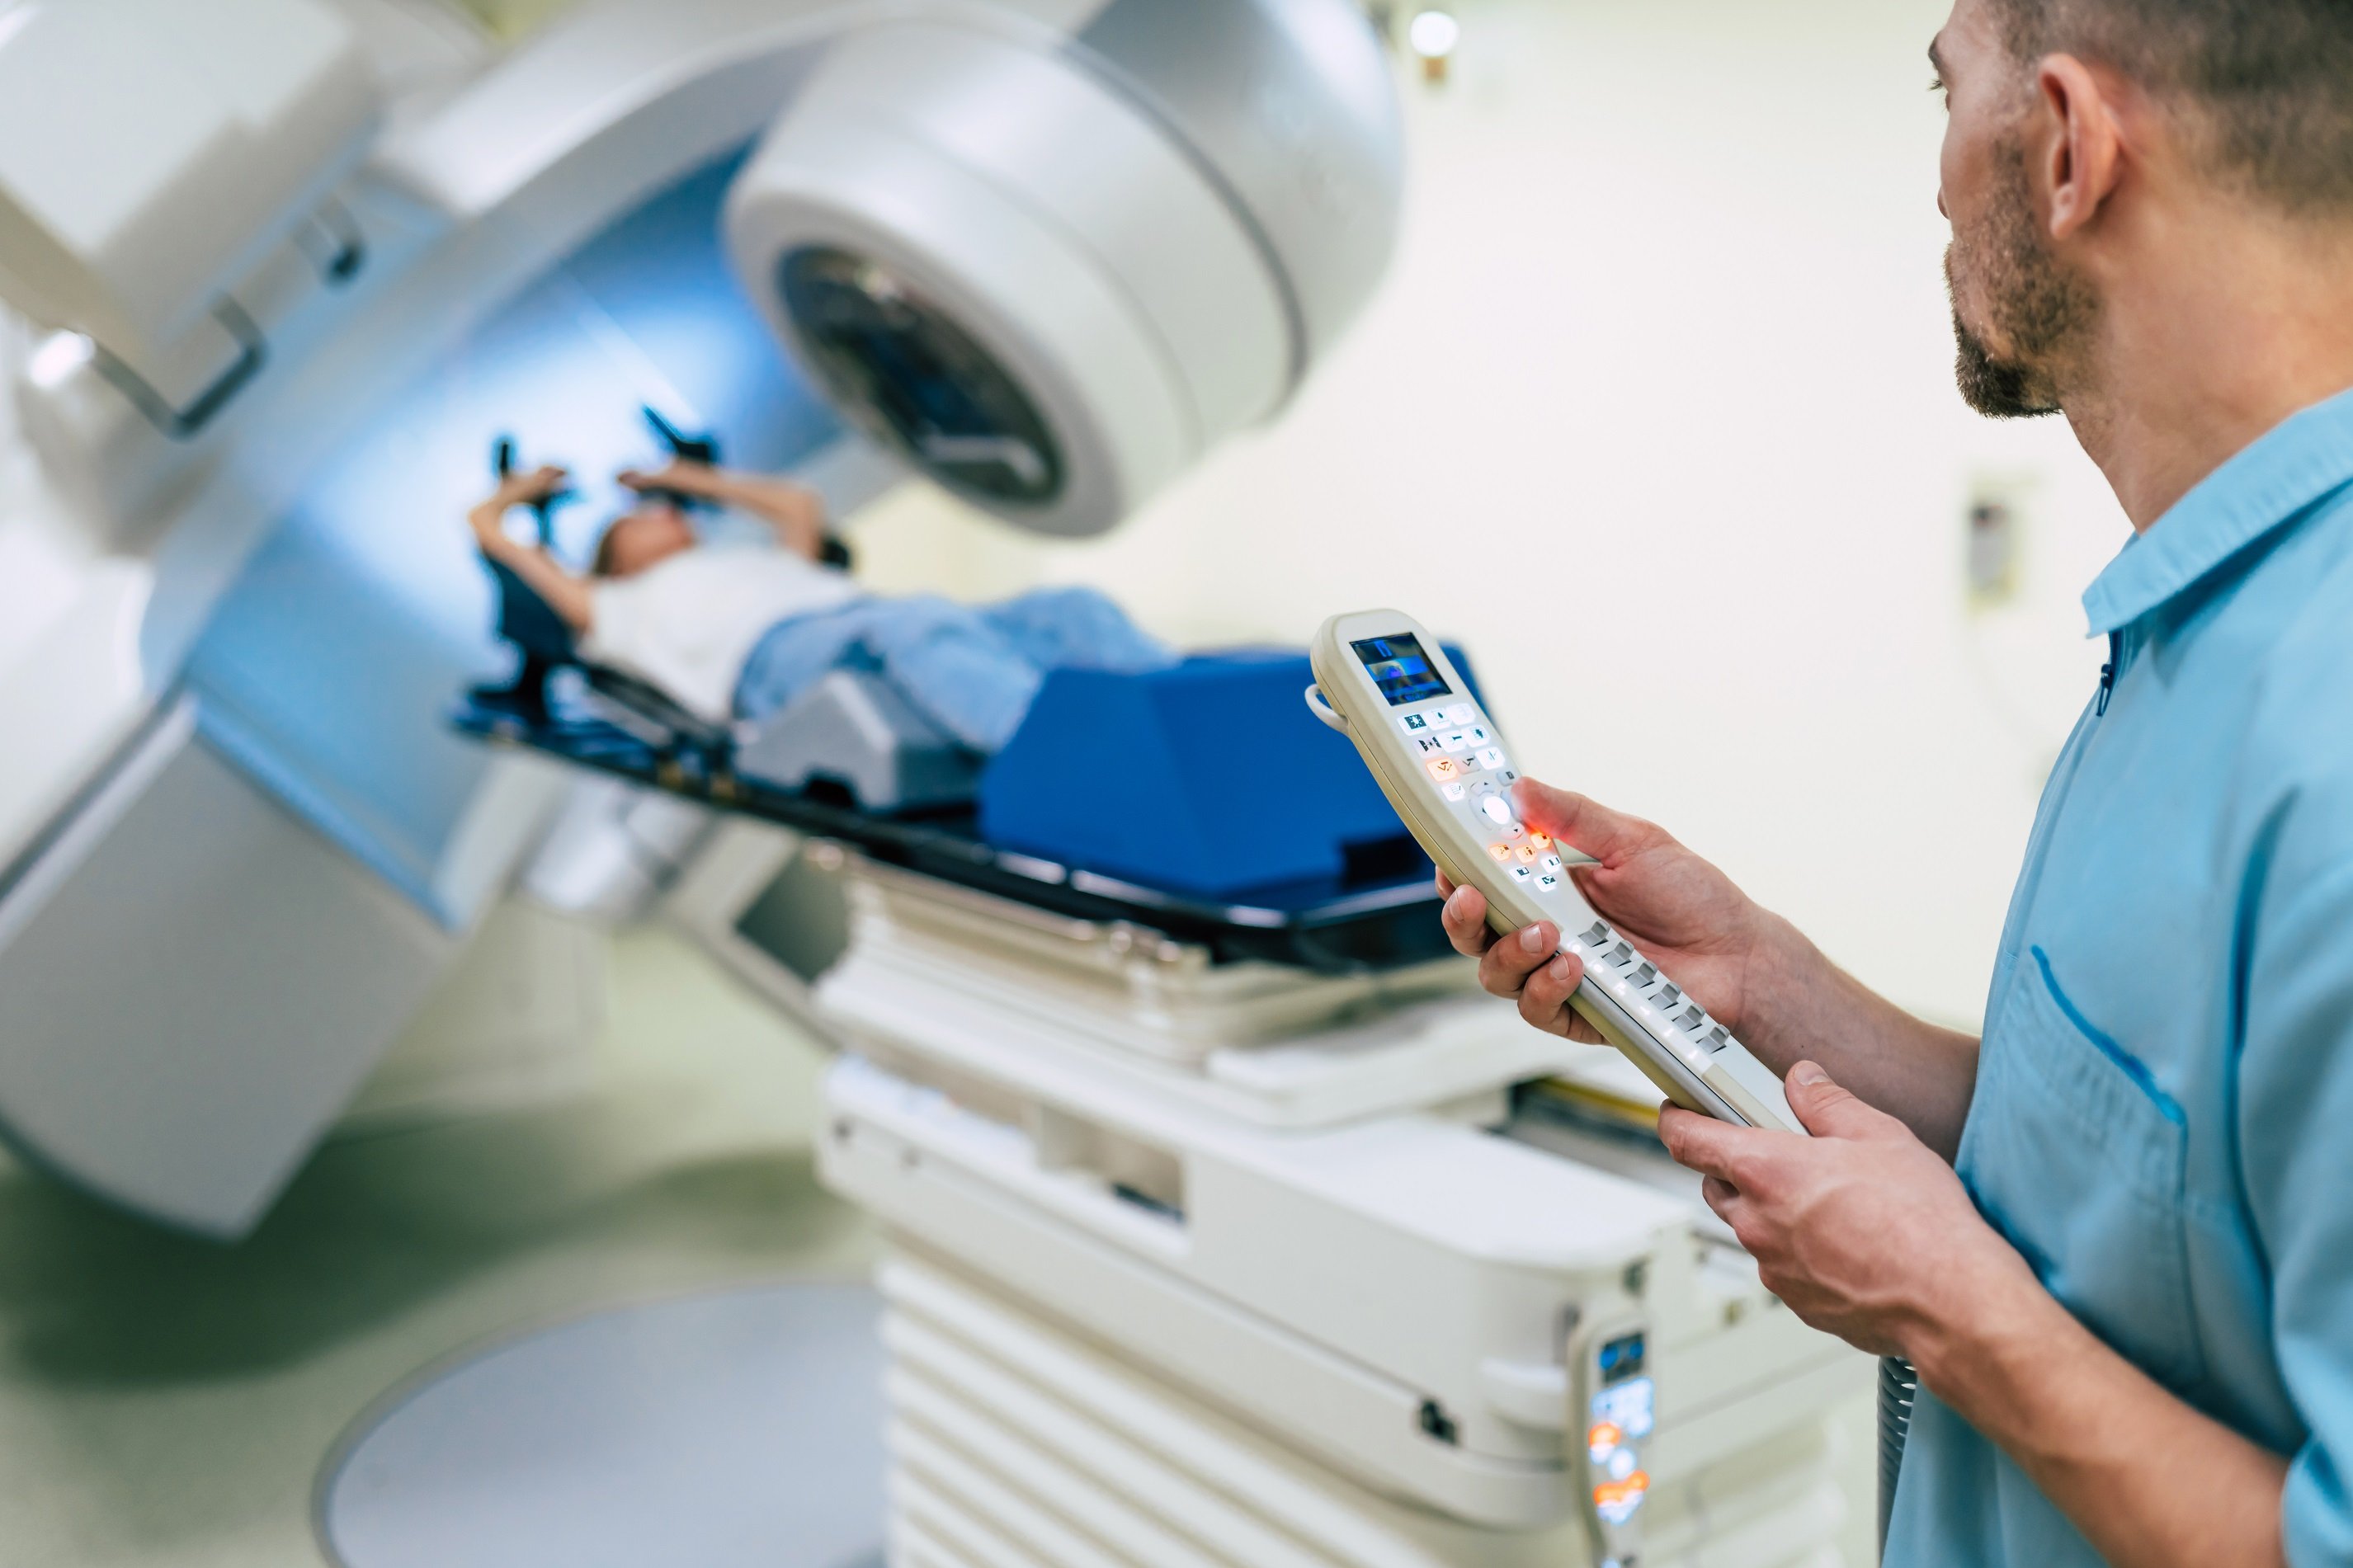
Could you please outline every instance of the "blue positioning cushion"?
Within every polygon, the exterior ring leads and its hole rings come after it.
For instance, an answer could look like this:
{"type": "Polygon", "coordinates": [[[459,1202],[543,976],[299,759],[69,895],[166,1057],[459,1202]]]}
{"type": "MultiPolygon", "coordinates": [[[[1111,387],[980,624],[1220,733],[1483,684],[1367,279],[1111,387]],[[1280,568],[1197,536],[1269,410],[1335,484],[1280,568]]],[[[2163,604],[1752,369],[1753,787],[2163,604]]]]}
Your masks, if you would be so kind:
{"type": "Polygon", "coordinates": [[[1242,651],[1194,657],[1169,669],[1136,675],[1069,669],[1050,673],[1022,725],[982,775],[979,830],[991,845],[1156,888],[1220,898],[1288,883],[1342,880],[1352,869],[1382,867],[1392,879],[1426,866],[1350,742],[1316,721],[1302,699],[1314,673],[1303,653],[1242,651]]]}

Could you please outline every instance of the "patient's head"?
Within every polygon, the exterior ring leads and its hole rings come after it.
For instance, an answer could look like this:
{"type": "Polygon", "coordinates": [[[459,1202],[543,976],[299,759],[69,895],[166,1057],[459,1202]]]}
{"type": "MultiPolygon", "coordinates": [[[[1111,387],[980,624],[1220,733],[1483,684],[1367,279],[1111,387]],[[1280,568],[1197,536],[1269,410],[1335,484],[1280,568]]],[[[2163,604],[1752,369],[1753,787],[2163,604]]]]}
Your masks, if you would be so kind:
{"type": "Polygon", "coordinates": [[[658,503],[646,506],[617,518],[607,527],[597,546],[592,569],[596,576],[620,578],[634,575],[700,542],[685,513],[673,505],[658,503]]]}

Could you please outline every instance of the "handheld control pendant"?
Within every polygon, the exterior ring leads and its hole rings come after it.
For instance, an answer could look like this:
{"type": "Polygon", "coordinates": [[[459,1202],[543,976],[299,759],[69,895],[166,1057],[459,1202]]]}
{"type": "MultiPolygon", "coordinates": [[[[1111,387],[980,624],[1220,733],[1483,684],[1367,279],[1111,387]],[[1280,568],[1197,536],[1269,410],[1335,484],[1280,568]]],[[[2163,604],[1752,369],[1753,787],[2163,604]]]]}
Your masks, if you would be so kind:
{"type": "Polygon", "coordinates": [[[1570,863],[1590,863],[1521,823],[1509,787],[1519,779],[1500,736],[1434,638],[1412,618],[1390,610],[1335,616],[1321,627],[1311,651],[1316,683],[1305,695],[1316,717],[1349,736],[1409,831],[1450,880],[1477,887],[1488,899],[1491,925],[1506,934],[1547,919],[1561,931],[1560,951],[1581,958],[1586,975],[1570,1004],[1676,1104],[1732,1123],[1803,1132],[1778,1077],[1591,909],[1567,871],[1570,863]]]}

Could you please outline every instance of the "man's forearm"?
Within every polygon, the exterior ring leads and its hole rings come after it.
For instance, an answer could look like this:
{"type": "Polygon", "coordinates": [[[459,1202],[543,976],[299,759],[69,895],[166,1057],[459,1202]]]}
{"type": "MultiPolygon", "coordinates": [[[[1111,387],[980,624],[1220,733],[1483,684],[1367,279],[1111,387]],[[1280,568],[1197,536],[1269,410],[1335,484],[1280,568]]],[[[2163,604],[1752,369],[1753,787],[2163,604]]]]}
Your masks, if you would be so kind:
{"type": "Polygon", "coordinates": [[[1830,962],[1805,936],[1777,916],[1766,916],[1776,927],[1774,937],[1760,945],[1765,955],[1740,1037],[1766,1064],[1785,1076],[1799,1060],[1814,1060],[1857,1097],[1905,1122],[1921,1140],[1950,1161],[1956,1154],[1974,1087],[1978,1042],[1974,1037],[1929,1024],[1896,1006],[1830,962]]]}
{"type": "Polygon", "coordinates": [[[1925,1328],[1912,1353],[1925,1384],[2013,1459],[2110,1563],[2147,1568],[2274,1568],[2284,1562],[2281,1514],[2287,1462],[2181,1402],[2092,1334],[2030,1279],[2000,1290],[2000,1300],[1957,1300],[1931,1317],[1960,1329],[1925,1328]]]}

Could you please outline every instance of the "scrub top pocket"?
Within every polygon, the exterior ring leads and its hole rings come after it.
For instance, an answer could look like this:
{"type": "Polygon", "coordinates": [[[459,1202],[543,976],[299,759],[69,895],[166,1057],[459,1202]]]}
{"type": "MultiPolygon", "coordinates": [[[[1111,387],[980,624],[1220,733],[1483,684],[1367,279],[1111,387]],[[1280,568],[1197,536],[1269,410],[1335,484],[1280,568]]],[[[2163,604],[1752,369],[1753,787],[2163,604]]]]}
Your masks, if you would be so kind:
{"type": "Polygon", "coordinates": [[[2190,1294],[2184,1206],[2189,1126],[2181,1110],[2122,1044],[2107,1037],[2063,988],[2066,971],[2037,950],[2021,957],[1981,1049],[1977,1086],[1957,1169],[1985,1215],[2022,1253],[2053,1294],[2102,1339],[2177,1392],[2189,1388],[2204,1372],[2190,1294]]]}

